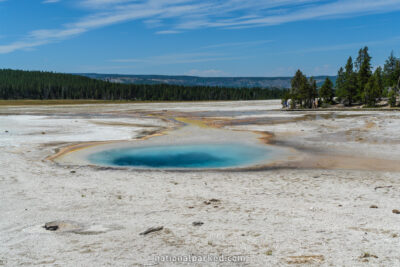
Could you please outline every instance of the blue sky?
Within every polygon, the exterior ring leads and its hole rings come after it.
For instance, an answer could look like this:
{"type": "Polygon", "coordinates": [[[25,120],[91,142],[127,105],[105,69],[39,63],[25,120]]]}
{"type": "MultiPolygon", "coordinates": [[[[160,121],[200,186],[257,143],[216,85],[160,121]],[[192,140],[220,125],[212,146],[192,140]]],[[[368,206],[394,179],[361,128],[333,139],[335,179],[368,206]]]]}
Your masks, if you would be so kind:
{"type": "Polygon", "coordinates": [[[382,65],[392,50],[400,57],[400,0],[341,0],[333,1],[321,0],[132,0],[0,0],[0,68],[8,68],[79,73],[84,72],[132,74],[159,74],[213,76],[292,76],[298,67],[308,75],[336,74],[338,68],[345,63],[348,56],[356,56],[358,49],[365,45],[369,46],[374,66],[382,65]]]}

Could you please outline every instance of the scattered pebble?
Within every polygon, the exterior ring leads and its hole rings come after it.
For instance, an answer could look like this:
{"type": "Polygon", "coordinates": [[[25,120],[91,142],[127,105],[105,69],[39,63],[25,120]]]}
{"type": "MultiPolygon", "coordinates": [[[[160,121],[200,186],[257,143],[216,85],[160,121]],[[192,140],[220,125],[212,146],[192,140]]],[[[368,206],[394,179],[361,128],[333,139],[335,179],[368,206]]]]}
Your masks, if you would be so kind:
{"type": "Polygon", "coordinates": [[[73,174],[77,172],[73,170],[69,172],[73,174]]]}
{"type": "Polygon", "coordinates": [[[59,226],[55,223],[53,222],[51,223],[46,223],[44,226],[45,229],[50,231],[54,231],[58,230],[59,226]]]}
{"type": "Polygon", "coordinates": [[[378,209],[378,206],[376,205],[371,205],[370,208],[373,209],[378,209]]]}
{"type": "Polygon", "coordinates": [[[396,209],[395,209],[391,211],[393,212],[392,213],[396,214],[400,214],[400,211],[396,209]]]}
{"type": "Polygon", "coordinates": [[[164,227],[162,226],[158,227],[153,227],[149,228],[145,231],[139,234],[142,235],[146,235],[150,233],[159,231],[163,230],[164,227]]]}
{"type": "Polygon", "coordinates": [[[49,231],[56,231],[69,232],[73,232],[82,231],[83,227],[84,226],[76,222],[70,221],[50,221],[52,222],[48,222],[42,227],[45,229],[49,231]]]}
{"type": "Polygon", "coordinates": [[[204,200],[204,204],[209,205],[212,203],[217,203],[221,201],[218,199],[212,198],[212,199],[205,201],[204,200]]]}
{"type": "Polygon", "coordinates": [[[367,253],[369,252],[365,252],[359,257],[362,258],[377,258],[379,257],[373,254],[367,253]]]}
{"type": "Polygon", "coordinates": [[[97,224],[99,225],[93,224],[86,225],[77,222],[68,220],[62,221],[56,221],[48,222],[43,226],[42,226],[45,230],[54,232],[79,234],[80,235],[95,235],[105,233],[110,231],[123,229],[123,227],[116,225],[103,225],[97,224]]]}
{"type": "Polygon", "coordinates": [[[375,190],[385,188],[391,188],[394,186],[379,186],[375,187],[375,190]]]}
{"type": "Polygon", "coordinates": [[[41,132],[42,135],[46,134],[46,132],[41,132]]]}
{"type": "Polygon", "coordinates": [[[191,224],[194,226],[200,226],[204,224],[204,223],[200,221],[196,221],[191,224]]]}

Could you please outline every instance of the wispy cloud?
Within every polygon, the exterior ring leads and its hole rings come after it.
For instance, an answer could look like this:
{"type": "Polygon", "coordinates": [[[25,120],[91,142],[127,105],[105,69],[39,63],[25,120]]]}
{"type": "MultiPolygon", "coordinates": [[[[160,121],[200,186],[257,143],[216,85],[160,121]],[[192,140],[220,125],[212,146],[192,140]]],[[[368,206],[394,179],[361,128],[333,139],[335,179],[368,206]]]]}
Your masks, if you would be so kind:
{"type": "Polygon", "coordinates": [[[42,1],[42,3],[47,4],[60,2],[60,0],[46,0],[42,1]]]}
{"type": "Polygon", "coordinates": [[[157,31],[156,34],[176,34],[181,33],[181,31],[173,30],[164,30],[162,31],[157,31]]]}
{"type": "Polygon", "coordinates": [[[243,47],[254,46],[269,43],[273,41],[271,40],[258,40],[260,41],[256,41],[238,42],[234,42],[217,44],[209,45],[201,47],[203,49],[223,48],[230,47],[243,47]]]}
{"type": "Polygon", "coordinates": [[[309,47],[311,48],[289,51],[278,53],[281,54],[303,54],[319,52],[323,52],[336,51],[354,49],[359,49],[360,47],[367,46],[372,47],[376,46],[389,45],[400,43],[400,36],[396,36],[390,39],[378,40],[361,42],[347,43],[331,45],[323,46],[309,47]]]}
{"type": "Polygon", "coordinates": [[[117,63],[138,63],[150,65],[162,65],[169,64],[167,65],[177,64],[198,63],[202,62],[221,61],[227,61],[234,60],[243,59],[243,57],[237,57],[215,53],[173,53],[175,54],[170,54],[148,57],[142,58],[116,59],[110,60],[110,62],[117,63]]]}
{"type": "MultiPolygon", "coordinates": [[[[298,21],[321,19],[344,18],[371,14],[392,12],[400,10],[400,0],[322,0],[249,0],[245,1],[239,0],[109,0],[83,0],[76,3],[78,7],[87,10],[88,14],[73,22],[68,23],[59,28],[53,29],[41,29],[28,33],[25,38],[6,44],[0,45],[0,53],[8,53],[18,50],[35,47],[73,37],[94,29],[135,20],[152,25],[157,30],[153,31],[158,34],[173,34],[201,28],[215,28],[234,29],[275,25],[298,21]]],[[[58,0],[44,0],[48,3],[58,0]]]]}

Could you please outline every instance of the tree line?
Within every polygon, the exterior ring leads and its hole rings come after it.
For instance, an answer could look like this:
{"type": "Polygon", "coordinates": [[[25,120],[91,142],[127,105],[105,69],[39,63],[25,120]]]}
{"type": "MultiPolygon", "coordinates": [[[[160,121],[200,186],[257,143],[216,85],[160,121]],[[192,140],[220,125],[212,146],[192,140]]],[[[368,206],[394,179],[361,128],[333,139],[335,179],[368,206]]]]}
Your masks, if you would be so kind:
{"type": "Polygon", "coordinates": [[[146,85],[114,83],[90,78],[78,75],[36,71],[28,71],[5,69],[0,69],[0,99],[38,99],[42,100],[55,99],[84,99],[107,100],[168,101],[222,100],[249,100],[280,99],[286,91],[278,88],[234,88],[220,87],[198,86],[187,86],[160,84],[146,85]]]}
{"type": "Polygon", "coordinates": [[[345,66],[340,68],[337,75],[336,84],[334,84],[328,77],[319,89],[312,77],[308,79],[299,69],[291,81],[291,89],[284,96],[282,100],[283,105],[293,108],[310,108],[337,103],[341,103],[350,107],[355,104],[364,105],[368,107],[375,107],[378,101],[384,98],[388,98],[388,104],[391,106],[396,106],[397,97],[399,92],[400,80],[400,59],[394,56],[393,51],[386,61],[383,68],[379,66],[373,71],[371,64],[372,57],[369,54],[368,47],[360,48],[357,58],[353,61],[353,57],[349,57],[345,66]]]}

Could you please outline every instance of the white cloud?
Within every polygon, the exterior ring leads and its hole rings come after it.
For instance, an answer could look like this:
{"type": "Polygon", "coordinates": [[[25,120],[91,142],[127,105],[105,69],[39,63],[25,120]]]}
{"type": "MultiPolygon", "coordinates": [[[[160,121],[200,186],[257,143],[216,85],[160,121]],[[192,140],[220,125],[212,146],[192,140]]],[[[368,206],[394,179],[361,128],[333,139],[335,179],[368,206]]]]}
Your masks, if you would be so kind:
{"type": "Polygon", "coordinates": [[[181,31],[173,30],[164,30],[162,31],[157,31],[156,34],[176,34],[181,33],[181,31]]]}
{"type": "MultiPolygon", "coordinates": [[[[396,11],[400,10],[400,0],[338,0],[334,1],[308,0],[249,0],[245,1],[240,0],[126,0],[84,0],[79,2],[78,6],[88,10],[89,15],[55,29],[41,29],[28,33],[24,39],[15,41],[8,44],[0,45],[0,53],[8,53],[27,48],[31,48],[72,37],[94,29],[129,21],[138,20],[157,28],[154,33],[161,34],[171,34],[201,28],[220,28],[231,29],[275,25],[304,20],[341,18],[396,11]]],[[[44,2],[55,2],[58,0],[45,0],[44,2]]]]}
{"type": "Polygon", "coordinates": [[[61,1],[59,0],[46,0],[42,1],[42,3],[47,4],[52,3],[56,3],[61,1]]]}
{"type": "Polygon", "coordinates": [[[260,41],[255,41],[239,42],[235,42],[216,44],[210,45],[202,47],[202,49],[211,49],[215,48],[234,47],[244,47],[258,45],[264,44],[272,42],[272,40],[258,40],[260,41]]]}

